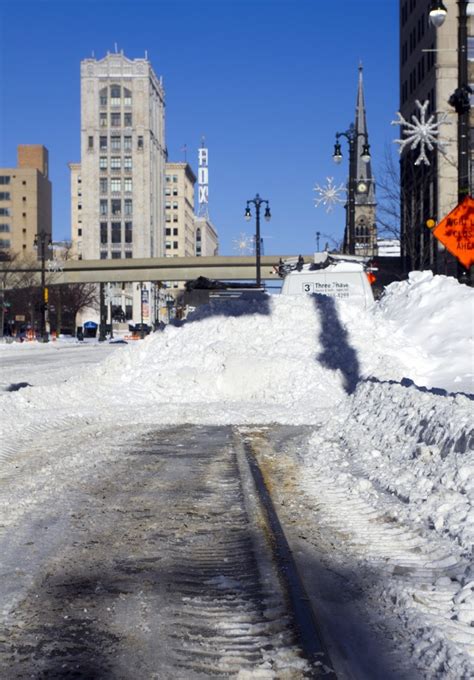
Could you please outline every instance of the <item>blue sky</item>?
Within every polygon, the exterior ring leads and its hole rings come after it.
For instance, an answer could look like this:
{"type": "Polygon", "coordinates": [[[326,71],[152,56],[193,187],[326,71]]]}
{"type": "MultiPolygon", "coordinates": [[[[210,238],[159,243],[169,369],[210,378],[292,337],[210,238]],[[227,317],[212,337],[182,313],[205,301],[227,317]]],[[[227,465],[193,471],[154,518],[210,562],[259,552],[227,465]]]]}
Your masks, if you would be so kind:
{"type": "Polygon", "coordinates": [[[398,131],[389,125],[398,109],[398,0],[133,0],[46,0],[5,2],[0,3],[0,74],[1,80],[0,165],[15,166],[17,144],[42,143],[50,150],[50,176],[53,183],[53,233],[56,241],[70,236],[70,201],[68,161],[80,161],[80,61],[93,54],[100,59],[117,44],[129,58],[143,57],[146,50],[157,75],[163,77],[166,94],[166,140],[171,162],[184,160],[182,146],[188,145],[187,160],[197,169],[197,149],[204,134],[209,151],[210,215],[219,233],[221,254],[237,254],[234,242],[242,232],[251,235],[254,223],[244,221],[245,202],[257,193],[270,200],[272,220],[262,228],[265,254],[311,253],[315,248],[315,231],[341,238],[344,225],[344,209],[339,206],[330,214],[314,206],[314,183],[325,184],[328,175],[343,183],[348,173],[347,144],[343,143],[344,162],[335,167],[332,155],[336,132],[346,130],[354,118],[359,61],[363,63],[367,115],[375,179],[383,161],[385,147],[392,145],[398,131]]]}

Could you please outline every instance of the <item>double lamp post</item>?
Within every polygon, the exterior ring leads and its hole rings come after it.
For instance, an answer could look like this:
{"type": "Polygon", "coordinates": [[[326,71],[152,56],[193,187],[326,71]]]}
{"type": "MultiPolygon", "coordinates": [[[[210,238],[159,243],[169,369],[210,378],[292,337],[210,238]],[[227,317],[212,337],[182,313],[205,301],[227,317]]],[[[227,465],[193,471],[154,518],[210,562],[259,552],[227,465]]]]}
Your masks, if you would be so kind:
{"type": "Polygon", "coordinates": [[[339,139],[344,136],[347,140],[349,145],[349,169],[348,192],[348,203],[347,224],[344,236],[344,252],[350,254],[355,254],[355,210],[357,171],[357,156],[358,140],[361,136],[364,140],[361,155],[361,159],[364,163],[368,163],[371,159],[367,133],[357,132],[353,122],[346,131],[336,133],[336,140],[334,148],[333,159],[335,163],[340,164],[343,157],[339,139]]]}
{"type": "Polygon", "coordinates": [[[256,253],[256,287],[261,288],[261,246],[260,223],[260,210],[262,205],[265,204],[266,206],[264,217],[266,221],[270,221],[271,217],[269,201],[261,198],[259,194],[257,193],[254,199],[247,200],[247,203],[244,217],[248,222],[251,218],[251,211],[250,206],[252,203],[255,207],[256,215],[255,255],[256,253]]]}
{"type": "Polygon", "coordinates": [[[41,264],[41,313],[40,340],[43,342],[48,342],[47,322],[48,320],[48,308],[49,294],[48,289],[46,286],[46,274],[45,270],[46,254],[46,248],[49,248],[53,244],[49,233],[41,231],[36,234],[34,241],[34,246],[38,248],[41,264]]]}

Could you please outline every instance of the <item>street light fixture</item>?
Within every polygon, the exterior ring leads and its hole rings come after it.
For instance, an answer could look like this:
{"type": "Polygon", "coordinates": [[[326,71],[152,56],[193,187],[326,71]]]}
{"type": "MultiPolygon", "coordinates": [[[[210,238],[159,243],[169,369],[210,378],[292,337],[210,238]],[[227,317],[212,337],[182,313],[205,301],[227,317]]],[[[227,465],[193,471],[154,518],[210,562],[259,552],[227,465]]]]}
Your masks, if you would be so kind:
{"type": "Polygon", "coordinates": [[[262,199],[258,193],[257,193],[254,199],[247,200],[247,204],[244,216],[248,222],[251,218],[250,204],[255,205],[256,215],[256,231],[255,240],[256,262],[256,287],[261,288],[261,247],[260,224],[260,209],[262,204],[266,204],[266,207],[264,215],[264,219],[268,222],[271,218],[271,214],[268,200],[262,199]]]}
{"type": "Polygon", "coordinates": [[[333,159],[336,164],[340,164],[343,158],[340,141],[340,137],[344,137],[348,140],[349,146],[349,171],[348,194],[348,215],[347,228],[344,239],[344,251],[354,255],[355,252],[355,184],[357,179],[356,174],[357,165],[356,152],[357,142],[359,137],[364,137],[364,142],[361,153],[361,159],[364,163],[368,163],[371,159],[370,150],[367,133],[357,131],[352,122],[347,131],[336,132],[336,140],[334,148],[333,159]]]}
{"type": "Polygon", "coordinates": [[[42,342],[48,342],[47,324],[48,318],[48,302],[49,294],[48,289],[46,286],[45,273],[46,247],[50,247],[52,244],[51,236],[46,232],[42,231],[35,234],[34,246],[39,249],[39,253],[41,261],[41,317],[40,340],[42,342]]]}
{"type": "Polygon", "coordinates": [[[447,9],[442,1],[443,0],[431,0],[431,4],[429,12],[429,17],[432,24],[437,28],[441,26],[444,22],[447,14],[447,9]]]}

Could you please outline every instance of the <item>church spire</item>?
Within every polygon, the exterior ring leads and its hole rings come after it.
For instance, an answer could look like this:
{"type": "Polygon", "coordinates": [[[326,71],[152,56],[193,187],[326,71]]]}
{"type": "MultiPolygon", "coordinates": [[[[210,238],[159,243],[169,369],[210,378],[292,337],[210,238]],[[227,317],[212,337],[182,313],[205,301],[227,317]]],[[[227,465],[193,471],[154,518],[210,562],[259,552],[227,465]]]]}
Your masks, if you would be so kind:
{"type": "Polygon", "coordinates": [[[357,192],[356,197],[356,203],[371,204],[375,204],[375,192],[370,161],[367,163],[362,160],[363,146],[369,142],[365,107],[363,81],[363,68],[362,63],[359,63],[358,88],[356,105],[355,128],[357,133],[356,152],[356,170],[355,175],[357,183],[361,182],[367,186],[368,192],[357,192]]]}

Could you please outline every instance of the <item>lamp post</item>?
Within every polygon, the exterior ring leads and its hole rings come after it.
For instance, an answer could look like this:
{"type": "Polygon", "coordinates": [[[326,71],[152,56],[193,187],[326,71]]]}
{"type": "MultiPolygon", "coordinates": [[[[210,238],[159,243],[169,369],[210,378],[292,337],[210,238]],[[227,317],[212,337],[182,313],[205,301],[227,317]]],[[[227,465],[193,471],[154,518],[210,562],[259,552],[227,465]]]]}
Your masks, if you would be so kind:
{"type": "Polygon", "coordinates": [[[352,122],[347,131],[336,133],[336,140],[334,148],[333,159],[336,164],[340,164],[343,158],[342,153],[341,146],[339,142],[340,137],[344,137],[348,140],[349,146],[349,166],[347,226],[344,236],[344,252],[351,254],[355,254],[355,189],[357,165],[356,150],[358,137],[363,137],[365,141],[361,154],[361,158],[364,163],[368,163],[371,159],[367,133],[358,132],[352,122]]]}
{"type": "MultiPolygon", "coordinates": [[[[447,102],[455,109],[458,116],[457,132],[458,136],[458,204],[462,202],[465,197],[472,194],[470,170],[470,96],[473,92],[468,82],[468,62],[467,53],[468,43],[467,14],[468,0],[458,0],[458,43],[457,47],[458,61],[458,74],[457,87],[447,102]]],[[[437,30],[444,23],[448,10],[441,0],[431,0],[429,15],[430,20],[437,30]]],[[[458,265],[458,276],[464,276],[464,268],[458,265]]]]}
{"type": "Polygon", "coordinates": [[[34,245],[35,247],[39,248],[39,254],[41,262],[41,319],[40,338],[41,342],[48,342],[47,324],[48,314],[48,306],[49,292],[46,286],[46,275],[45,271],[46,251],[46,247],[51,246],[52,242],[49,234],[43,231],[42,231],[35,234],[34,245]]]}
{"type": "Polygon", "coordinates": [[[140,293],[140,339],[144,339],[144,323],[143,318],[144,320],[143,309],[143,283],[142,281],[137,285],[137,289],[139,289],[140,293]]]}
{"type": "Polygon", "coordinates": [[[264,215],[265,220],[268,221],[271,219],[271,215],[269,205],[269,201],[261,198],[259,194],[257,193],[254,199],[247,200],[247,203],[245,213],[245,218],[248,222],[251,217],[250,203],[255,206],[256,214],[256,232],[255,241],[256,263],[256,287],[261,288],[261,247],[260,224],[260,209],[262,204],[266,204],[266,207],[264,215]]]}

